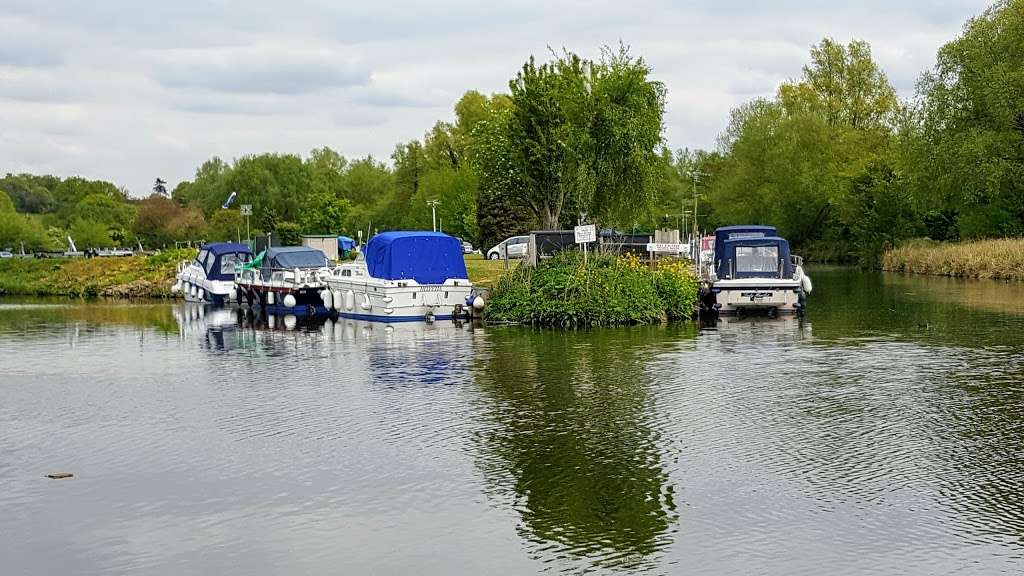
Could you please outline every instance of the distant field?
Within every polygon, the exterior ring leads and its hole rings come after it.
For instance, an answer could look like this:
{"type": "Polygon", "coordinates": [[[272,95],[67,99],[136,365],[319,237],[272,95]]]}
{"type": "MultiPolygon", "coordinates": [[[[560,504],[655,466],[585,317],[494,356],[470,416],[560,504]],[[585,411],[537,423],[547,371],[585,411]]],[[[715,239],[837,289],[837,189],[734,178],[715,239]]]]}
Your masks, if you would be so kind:
{"type": "Polygon", "coordinates": [[[957,277],[1001,279],[1006,280],[1024,280],[1024,239],[1009,238],[949,243],[943,243],[928,241],[916,241],[884,253],[882,261],[882,269],[887,271],[957,277]]]}
{"type": "MultiPolygon", "coordinates": [[[[470,280],[477,286],[491,288],[493,284],[505,271],[505,264],[503,260],[487,260],[482,255],[476,254],[465,255],[465,260],[470,280]]],[[[509,267],[512,268],[518,265],[518,260],[509,260],[509,267]]]]}

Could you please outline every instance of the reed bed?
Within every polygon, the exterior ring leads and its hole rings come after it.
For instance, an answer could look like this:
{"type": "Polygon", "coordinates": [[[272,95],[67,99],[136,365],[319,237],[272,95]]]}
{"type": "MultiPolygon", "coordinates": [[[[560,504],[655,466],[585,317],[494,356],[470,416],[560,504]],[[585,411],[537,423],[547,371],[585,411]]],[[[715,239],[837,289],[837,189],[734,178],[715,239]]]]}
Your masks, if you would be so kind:
{"type": "Polygon", "coordinates": [[[888,251],[883,255],[881,268],[886,271],[968,278],[980,278],[1024,281],[1024,238],[1008,238],[948,243],[918,240],[888,251]]]}

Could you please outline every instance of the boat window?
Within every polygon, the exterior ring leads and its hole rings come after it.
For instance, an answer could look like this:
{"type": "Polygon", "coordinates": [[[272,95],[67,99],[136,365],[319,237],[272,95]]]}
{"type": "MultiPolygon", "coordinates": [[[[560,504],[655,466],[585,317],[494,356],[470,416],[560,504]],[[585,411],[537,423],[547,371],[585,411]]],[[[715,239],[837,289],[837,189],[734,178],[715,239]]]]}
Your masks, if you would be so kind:
{"type": "Polygon", "coordinates": [[[250,255],[245,253],[230,253],[221,256],[220,267],[220,274],[233,274],[236,266],[239,266],[251,260],[250,255]]]}
{"type": "Polygon", "coordinates": [[[345,269],[346,270],[342,270],[341,275],[343,276],[350,277],[351,275],[351,270],[345,269]]]}
{"type": "Polygon", "coordinates": [[[205,257],[205,259],[201,261],[201,264],[208,275],[211,273],[216,257],[213,253],[208,252],[205,257]]]}
{"type": "Polygon", "coordinates": [[[736,249],[736,272],[742,273],[744,272],[749,273],[753,272],[774,273],[778,272],[779,259],[777,246],[738,246],[736,249]]]}
{"type": "Polygon", "coordinates": [[[196,262],[205,267],[205,262],[209,251],[204,249],[199,252],[197,257],[196,262]]]}

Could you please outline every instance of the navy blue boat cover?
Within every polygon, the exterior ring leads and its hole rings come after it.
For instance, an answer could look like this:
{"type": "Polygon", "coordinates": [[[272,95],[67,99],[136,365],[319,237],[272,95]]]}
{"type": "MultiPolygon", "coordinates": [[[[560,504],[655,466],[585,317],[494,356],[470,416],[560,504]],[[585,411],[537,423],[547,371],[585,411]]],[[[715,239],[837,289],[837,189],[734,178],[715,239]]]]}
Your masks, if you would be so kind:
{"type": "Polygon", "coordinates": [[[726,240],[721,253],[716,252],[716,275],[721,279],[742,278],[792,278],[793,272],[788,241],[775,236],[741,237],[726,240]]]}
{"type": "Polygon", "coordinates": [[[390,280],[411,279],[421,284],[441,284],[448,279],[468,279],[468,275],[463,257],[461,241],[441,232],[407,231],[394,231],[377,234],[367,244],[365,255],[368,271],[372,277],[390,280]]]}
{"type": "Polygon", "coordinates": [[[203,246],[198,255],[204,257],[205,261],[199,262],[206,271],[208,279],[215,280],[233,280],[235,266],[250,261],[253,255],[251,250],[246,244],[230,243],[211,243],[203,246]]]}
{"type": "Polygon", "coordinates": [[[717,228],[715,232],[715,258],[716,262],[723,259],[723,255],[725,251],[725,242],[730,239],[735,238],[743,238],[766,237],[776,236],[777,231],[775,227],[764,225],[735,225],[717,228]]]}
{"type": "Polygon", "coordinates": [[[303,246],[289,246],[287,247],[270,247],[266,249],[261,268],[262,273],[266,278],[270,269],[291,269],[298,268],[302,269],[328,267],[328,261],[326,255],[320,250],[303,246]]]}

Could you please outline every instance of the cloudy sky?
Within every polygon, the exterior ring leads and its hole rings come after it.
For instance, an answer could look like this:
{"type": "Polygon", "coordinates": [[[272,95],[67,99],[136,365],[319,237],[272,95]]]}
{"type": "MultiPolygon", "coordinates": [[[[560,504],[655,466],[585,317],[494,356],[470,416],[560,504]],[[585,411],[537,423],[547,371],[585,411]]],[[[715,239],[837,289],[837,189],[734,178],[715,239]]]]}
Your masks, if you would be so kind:
{"type": "Polygon", "coordinates": [[[957,35],[965,21],[990,4],[982,0],[718,1],[619,0],[615,1],[507,0],[500,2],[345,0],[330,2],[247,0],[184,0],[153,2],[134,0],[0,0],[0,172],[50,173],[111,180],[144,196],[157,175],[173,184],[192,177],[198,164],[215,154],[226,159],[265,151],[302,153],[325,144],[351,157],[369,154],[386,159],[397,142],[419,137],[437,120],[452,118],[451,107],[465,90],[500,91],[530,54],[546,57],[549,45],[596,57],[600,46],[623,42],[648,61],[668,90],[666,137],[671,147],[712,147],[732,107],[757,96],[771,95],[780,82],[799,75],[811,45],[828,35],[841,41],[865,39],[901,96],[911,96],[917,74],[933,64],[937,47],[957,35]]]}

